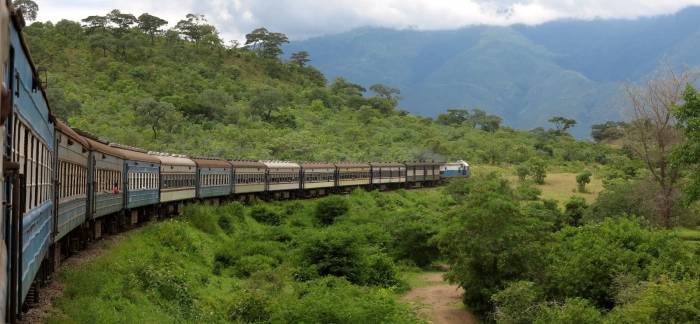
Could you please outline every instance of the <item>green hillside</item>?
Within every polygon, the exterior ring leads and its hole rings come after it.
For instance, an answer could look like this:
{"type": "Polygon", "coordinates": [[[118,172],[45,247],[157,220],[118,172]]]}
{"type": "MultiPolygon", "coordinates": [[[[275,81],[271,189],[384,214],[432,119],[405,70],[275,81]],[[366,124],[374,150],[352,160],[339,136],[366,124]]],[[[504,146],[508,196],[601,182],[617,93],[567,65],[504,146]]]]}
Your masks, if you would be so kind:
{"type": "MultiPolygon", "coordinates": [[[[606,149],[587,143],[575,141],[567,136],[553,136],[517,131],[506,128],[483,130],[475,124],[453,123],[449,125],[406,113],[398,109],[395,94],[379,95],[344,80],[327,80],[314,67],[285,62],[254,49],[225,47],[212,26],[199,22],[210,31],[197,42],[184,33],[173,30],[156,32],[153,38],[138,27],[138,21],[124,27],[109,22],[109,15],[101,26],[93,21],[83,22],[35,23],[25,29],[32,53],[39,67],[47,71],[48,95],[55,113],[68,120],[71,125],[113,141],[153,150],[232,158],[316,160],[358,160],[463,159],[473,162],[494,162],[519,163],[537,156],[566,163],[591,162],[603,155],[606,149]]],[[[385,80],[379,75],[376,84],[385,80]]]]}

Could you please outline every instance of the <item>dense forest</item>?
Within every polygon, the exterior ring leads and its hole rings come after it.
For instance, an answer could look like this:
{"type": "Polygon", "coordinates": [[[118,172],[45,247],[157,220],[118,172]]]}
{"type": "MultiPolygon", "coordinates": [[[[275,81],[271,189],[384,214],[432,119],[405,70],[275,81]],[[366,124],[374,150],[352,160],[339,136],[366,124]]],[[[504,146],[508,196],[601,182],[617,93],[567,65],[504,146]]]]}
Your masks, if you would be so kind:
{"type": "Polygon", "coordinates": [[[463,304],[483,320],[505,323],[583,323],[696,322],[700,317],[700,253],[696,240],[700,216],[696,201],[700,198],[700,95],[690,85],[693,73],[663,73],[649,83],[625,89],[635,104],[633,121],[600,123],[591,130],[595,142],[577,141],[568,134],[577,121],[561,116],[551,116],[552,129],[516,130],[503,125],[500,118],[476,109],[450,108],[436,118],[414,116],[400,110],[400,92],[386,85],[374,84],[369,90],[340,78],[329,81],[309,63],[314,59],[302,50],[292,54],[290,60],[279,59],[287,36],[261,28],[248,33],[246,44],[226,44],[201,15],[188,15],[169,30],[164,20],[147,14],[136,16],[115,10],[104,16],[88,16],[81,22],[34,23],[25,29],[33,55],[42,71],[53,110],[72,125],[112,141],[154,150],[232,158],[322,160],[466,159],[473,165],[474,177],[449,183],[441,188],[387,193],[362,191],[314,200],[188,207],[182,217],[145,226],[110,247],[106,254],[91,264],[60,273],[65,289],[51,320],[57,322],[108,322],[401,323],[422,322],[413,309],[396,299],[411,286],[408,274],[441,265],[449,268],[446,278],[464,288],[463,304]],[[574,174],[577,187],[558,200],[543,198],[554,175],[563,173],[574,174]],[[593,178],[603,187],[593,197],[589,191],[593,178]]]}

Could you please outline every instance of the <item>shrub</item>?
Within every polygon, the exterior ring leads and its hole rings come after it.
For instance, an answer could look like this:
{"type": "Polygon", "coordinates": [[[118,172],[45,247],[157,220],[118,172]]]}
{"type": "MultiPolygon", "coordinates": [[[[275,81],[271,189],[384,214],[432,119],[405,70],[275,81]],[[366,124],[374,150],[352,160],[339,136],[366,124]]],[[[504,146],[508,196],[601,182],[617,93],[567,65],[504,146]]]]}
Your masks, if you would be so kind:
{"type": "Polygon", "coordinates": [[[238,273],[240,275],[247,277],[254,273],[261,271],[268,271],[274,269],[277,265],[277,260],[269,256],[261,255],[253,255],[251,256],[244,256],[239,259],[237,267],[238,273]]]}
{"type": "Polygon", "coordinates": [[[517,166],[516,167],[516,174],[521,182],[524,182],[526,179],[530,174],[530,170],[528,166],[529,165],[521,164],[517,166]]]}
{"type": "Polygon", "coordinates": [[[584,198],[580,197],[574,196],[565,204],[565,211],[564,215],[567,223],[572,226],[579,226],[588,206],[584,198]]]}
{"type": "Polygon", "coordinates": [[[529,161],[528,165],[534,181],[536,183],[541,185],[545,183],[546,173],[547,166],[545,161],[541,159],[534,159],[529,161]]]}
{"type": "Polygon", "coordinates": [[[578,191],[582,193],[586,193],[586,185],[591,182],[591,178],[592,174],[590,171],[586,170],[577,175],[576,177],[576,181],[578,185],[578,191]]]}
{"type": "Polygon", "coordinates": [[[495,306],[494,316],[497,322],[502,323],[532,323],[537,311],[536,307],[543,296],[543,292],[538,288],[534,282],[526,281],[518,281],[507,284],[506,288],[493,295],[491,298],[495,306]]]}
{"type": "Polygon", "coordinates": [[[279,226],[282,222],[282,218],[280,214],[271,208],[263,205],[255,206],[251,211],[251,217],[261,224],[265,224],[275,226],[279,226]]]}
{"type": "Polygon", "coordinates": [[[429,265],[441,254],[433,237],[438,233],[437,224],[427,219],[427,215],[420,215],[412,214],[410,215],[396,218],[391,224],[391,253],[396,259],[403,260],[408,260],[420,267],[424,267],[429,265]]]}
{"type": "Polygon", "coordinates": [[[602,322],[603,318],[601,312],[594,307],[590,302],[585,299],[579,298],[568,298],[563,305],[554,304],[549,306],[542,307],[539,311],[533,323],[558,323],[597,324],[602,322]]]}
{"type": "Polygon", "coordinates": [[[229,307],[229,319],[234,322],[251,323],[266,323],[270,320],[271,313],[269,309],[270,305],[270,302],[267,296],[260,292],[256,291],[243,290],[233,294],[234,298],[229,307]]]}
{"type": "Polygon", "coordinates": [[[323,200],[319,201],[316,207],[315,212],[315,216],[318,222],[323,225],[330,225],[334,223],[336,218],[345,215],[349,209],[349,205],[346,198],[338,196],[334,196],[323,200]]]}
{"type": "Polygon", "coordinates": [[[193,205],[189,205],[184,208],[183,213],[184,217],[196,228],[204,232],[209,234],[213,234],[217,232],[219,228],[217,223],[218,219],[215,212],[213,207],[209,206],[193,205]]]}

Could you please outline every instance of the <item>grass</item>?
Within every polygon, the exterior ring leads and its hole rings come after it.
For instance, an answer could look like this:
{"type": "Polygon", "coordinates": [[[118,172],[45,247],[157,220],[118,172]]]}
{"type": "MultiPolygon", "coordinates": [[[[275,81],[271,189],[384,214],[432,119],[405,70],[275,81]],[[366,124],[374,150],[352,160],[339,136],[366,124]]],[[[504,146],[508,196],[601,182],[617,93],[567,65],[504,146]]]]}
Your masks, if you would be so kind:
{"type": "Polygon", "coordinates": [[[578,193],[576,179],[577,174],[571,173],[552,173],[547,175],[544,185],[538,185],[537,187],[542,190],[542,198],[547,199],[553,199],[563,203],[567,201],[573,196],[578,196],[582,197],[590,204],[594,202],[599,194],[603,189],[602,180],[594,176],[591,178],[591,182],[586,187],[586,193],[578,193]]]}
{"type": "Polygon", "coordinates": [[[677,228],[673,230],[678,234],[681,239],[689,241],[695,241],[699,243],[700,243],[700,227],[693,228],[681,227],[682,228],[677,228]]]}

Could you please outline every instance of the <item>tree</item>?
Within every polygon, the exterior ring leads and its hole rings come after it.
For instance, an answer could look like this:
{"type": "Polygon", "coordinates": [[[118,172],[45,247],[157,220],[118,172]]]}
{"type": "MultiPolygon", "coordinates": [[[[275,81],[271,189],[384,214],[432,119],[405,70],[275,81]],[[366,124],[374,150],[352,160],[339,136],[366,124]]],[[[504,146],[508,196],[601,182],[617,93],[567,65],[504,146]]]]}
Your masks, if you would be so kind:
{"type": "Polygon", "coordinates": [[[298,66],[300,67],[304,67],[310,61],[309,57],[309,53],[306,51],[298,51],[300,52],[293,53],[290,58],[290,60],[298,66]]]}
{"type": "Polygon", "coordinates": [[[269,87],[258,90],[256,96],[251,100],[250,105],[251,108],[255,114],[263,118],[264,120],[269,121],[272,119],[272,113],[280,108],[286,101],[283,93],[276,88],[269,87]]]}
{"type": "Polygon", "coordinates": [[[575,227],[580,225],[582,219],[588,206],[584,198],[576,196],[571,198],[565,205],[565,210],[564,215],[568,224],[575,227]]]}
{"type": "Polygon", "coordinates": [[[484,111],[480,109],[473,109],[470,117],[467,122],[469,124],[474,128],[478,128],[487,132],[494,132],[500,128],[501,118],[497,116],[488,114],[484,111]]]}
{"type": "Polygon", "coordinates": [[[455,126],[464,124],[470,117],[470,112],[466,109],[448,109],[446,113],[439,115],[437,119],[438,123],[445,125],[455,126]]]}
{"type": "Polygon", "coordinates": [[[672,225],[672,219],[674,207],[677,202],[677,183],[681,176],[679,165],[671,162],[672,147],[683,143],[682,131],[676,125],[674,114],[675,108],[682,103],[684,93],[688,84],[695,80],[696,74],[689,71],[676,72],[668,68],[641,85],[626,85],[625,90],[634,119],[627,128],[626,135],[626,142],[632,150],[644,163],[659,188],[657,209],[663,225],[669,229],[672,225]]]}
{"type": "Polygon", "coordinates": [[[151,43],[153,43],[156,35],[163,32],[161,28],[165,26],[169,23],[167,21],[158,17],[152,15],[145,13],[138,17],[138,29],[147,34],[151,36],[151,43]]]}
{"type": "Polygon", "coordinates": [[[83,24],[84,22],[84,27],[86,27],[90,33],[97,31],[106,31],[109,21],[106,16],[100,16],[95,15],[82,19],[83,24]]]}
{"type": "Polygon", "coordinates": [[[138,103],[135,107],[135,112],[139,117],[138,122],[151,128],[153,132],[153,138],[154,140],[158,138],[159,131],[168,127],[169,126],[173,126],[172,123],[177,120],[177,112],[174,106],[170,103],[157,101],[151,97],[138,103]]]}
{"type": "Polygon", "coordinates": [[[31,0],[14,0],[12,4],[14,7],[20,10],[25,20],[30,22],[36,20],[38,15],[39,7],[37,3],[31,0]]]}
{"type": "Polygon", "coordinates": [[[106,15],[106,19],[111,23],[115,25],[115,34],[119,37],[127,32],[130,28],[138,23],[137,18],[131,14],[121,13],[120,10],[115,9],[106,15]]]}
{"type": "Polygon", "coordinates": [[[589,182],[590,184],[592,174],[590,171],[586,170],[577,175],[576,177],[576,181],[578,185],[578,191],[582,193],[586,193],[586,186],[589,182]]]}
{"type": "Polygon", "coordinates": [[[531,172],[534,182],[541,185],[545,183],[546,173],[547,166],[545,161],[541,159],[533,159],[529,161],[530,174],[531,172]]]}
{"type": "Polygon", "coordinates": [[[349,205],[347,201],[344,197],[334,196],[321,201],[316,205],[315,213],[315,217],[318,222],[322,225],[326,226],[334,224],[336,218],[345,215],[349,209],[349,205]]]}
{"type": "Polygon", "coordinates": [[[523,182],[526,180],[527,176],[531,175],[530,174],[530,170],[529,166],[524,164],[519,164],[521,165],[516,166],[516,173],[520,181],[523,182]]]}
{"type": "Polygon", "coordinates": [[[284,44],[289,42],[288,37],[282,33],[271,32],[264,28],[258,28],[246,35],[246,46],[258,53],[260,56],[271,59],[276,58],[283,53],[281,47],[284,44]]]}
{"type": "MultiPolygon", "coordinates": [[[[689,84],[684,91],[684,103],[677,108],[674,112],[674,116],[678,119],[678,127],[683,130],[687,140],[675,150],[675,159],[679,162],[697,167],[700,163],[700,93],[689,84]]],[[[696,171],[691,173],[691,180],[685,189],[686,200],[688,203],[696,201],[700,199],[700,172],[696,171]]]]}
{"type": "Polygon", "coordinates": [[[208,23],[204,15],[191,13],[186,15],[186,19],[179,21],[174,28],[187,39],[193,42],[198,46],[204,38],[210,44],[215,43],[220,45],[222,42],[218,36],[218,32],[214,26],[209,24],[208,23]]]}
{"type": "Polygon", "coordinates": [[[625,130],[624,130],[627,125],[627,123],[620,121],[609,121],[604,123],[592,125],[591,130],[591,136],[596,142],[600,142],[606,140],[614,140],[621,139],[624,135],[625,130]]]}
{"type": "Polygon", "coordinates": [[[575,126],[577,123],[575,120],[559,116],[554,116],[548,120],[549,122],[554,124],[556,133],[560,135],[567,131],[569,129],[575,126]]]}

